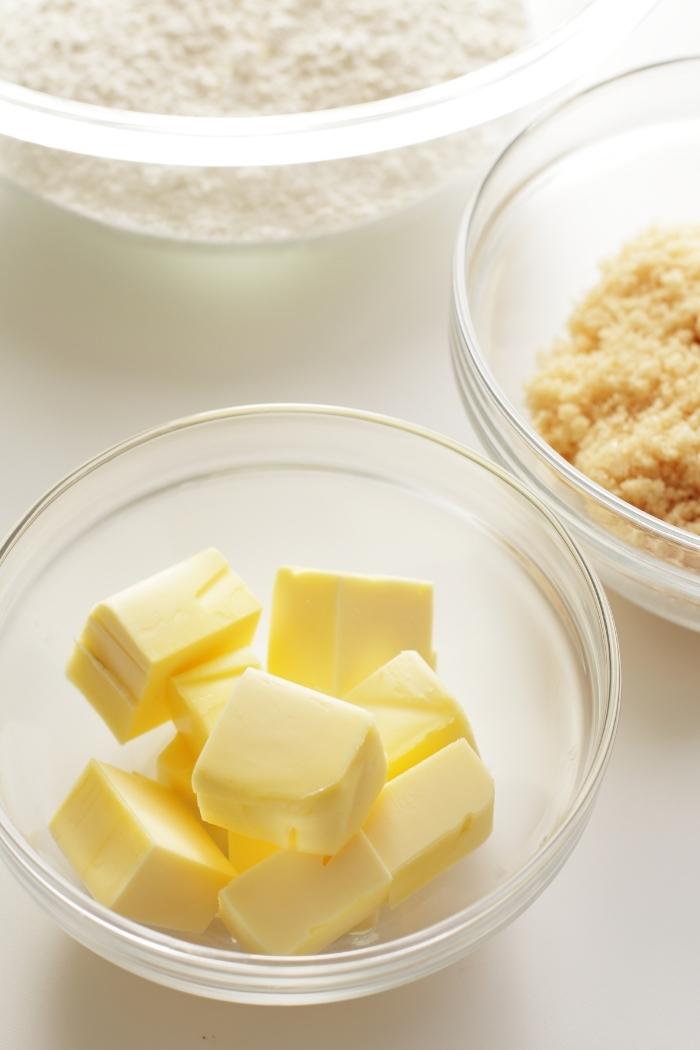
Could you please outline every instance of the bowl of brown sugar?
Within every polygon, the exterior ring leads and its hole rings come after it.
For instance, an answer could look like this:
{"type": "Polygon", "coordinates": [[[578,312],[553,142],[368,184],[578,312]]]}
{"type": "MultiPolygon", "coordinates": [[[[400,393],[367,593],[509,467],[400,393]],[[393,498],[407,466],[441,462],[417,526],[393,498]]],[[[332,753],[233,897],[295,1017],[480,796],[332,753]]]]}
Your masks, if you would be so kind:
{"type": "Polygon", "coordinates": [[[542,495],[564,519],[612,588],[649,610],[686,626],[700,630],[700,197],[700,100],[695,89],[700,73],[700,58],[689,58],[635,70],[580,93],[533,124],[509,145],[488,173],[460,228],[454,263],[452,344],[455,372],[469,417],[489,454],[542,495]]]}

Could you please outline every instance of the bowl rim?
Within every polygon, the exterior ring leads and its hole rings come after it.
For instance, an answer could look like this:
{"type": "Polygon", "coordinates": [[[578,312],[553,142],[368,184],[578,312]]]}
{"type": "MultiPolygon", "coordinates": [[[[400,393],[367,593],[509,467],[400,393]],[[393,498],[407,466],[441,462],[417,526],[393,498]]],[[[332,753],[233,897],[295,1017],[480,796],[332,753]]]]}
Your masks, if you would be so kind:
{"type": "MultiPolygon", "coordinates": [[[[604,94],[622,82],[656,74],[668,69],[696,65],[700,68],[700,55],[688,55],[654,62],[631,68],[597,82],[571,94],[527,124],[499,153],[484,175],[467,205],[460,221],[453,252],[452,283],[453,307],[459,329],[461,351],[465,365],[477,380],[491,403],[529,449],[570,486],[598,506],[666,542],[690,552],[700,552],[700,536],[664,521],[624,501],[574,467],[548,444],[533,428],[525,423],[498,383],[481,351],[466,289],[466,278],[472,256],[467,250],[475,221],[486,194],[501,168],[530,136],[537,133],[584,99],[604,94]]],[[[629,545],[606,531],[606,539],[626,549],[629,545]]],[[[678,566],[668,566],[695,579],[697,574],[678,566]]],[[[604,530],[591,521],[587,523],[592,530],[602,535],[604,530]]],[[[640,549],[636,554],[658,559],[640,549]]]]}
{"type": "Polygon", "coordinates": [[[292,164],[363,155],[423,142],[473,127],[528,105],[563,86],[584,71],[593,55],[599,57],[602,39],[611,48],[647,16],[659,0],[587,0],[584,6],[562,24],[523,47],[479,69],[441,83],[377,101],[317,111],[252,116],[188,117],[109,108],[49,95],[0,78],[0,133],[31,143],[104,158],[188,166],[242,166],[292,164]]]}
{"type": "MultiPolygon", "coordinates": [[[[599,722],[578,789],[562,822],[515,874],[476,902],[436,923],[383,944],[348,949],[341,952],[294,957],[258,955],[235,950],[197,945],[123,917],[96,902],[45,863],[0,807],[0,855],[23,884],[48,911],[47,900],[106,932],[141,959],[142,973],[158,981],[158,963],[180,971],[180,987],[202,993],[202,967],[209,978],[223,982],[218,991],[241,990],[234,980],[274,982],[274,993],[248,996],[247,1001],[293,998],[301,980],[319,979],[324,989],[306,1001],[323,1001],[344,996],[323,981],[339,982],[347,996],[376,990],[369,987],[352,992],[354,977],[368,977],[392,966],[403,968],[412,957],[420,959],[473,928],[476,932],[488,917],[497,917],[493,930],[505,924],[533,899],[532,883],[551,879],[576,841],[609,760],[619,717],[621,683],[620,656],[615,625],[603,587],[566,528],[545,504],[520,481],[478,453],[435,431],[386,415],[330,405],[295,403],[273,403],[228,407],[186,416],[145,430],[106,449],[67,474],[34,503],[0,544],[0,574],[7,557],[46,509],[85,478],[125,454],[168,435],[209,424],[251,417],[312,417],[340,419],[398,431],[440,447],[490,473],[532,506],[554,531],[577,570],[597,616],[602,643],[600,651],[593,652],[589,640],[584,641],[590,656],[601,662],[608,694],[597,696],[599,722]],[[517,899],[519,903],[497,922],[505,904],[517,899]]],[[[386,986],[411,979],[408,975],[386,986]]],[[[74,926],[68,931],[81,940],[74,926]]]]}

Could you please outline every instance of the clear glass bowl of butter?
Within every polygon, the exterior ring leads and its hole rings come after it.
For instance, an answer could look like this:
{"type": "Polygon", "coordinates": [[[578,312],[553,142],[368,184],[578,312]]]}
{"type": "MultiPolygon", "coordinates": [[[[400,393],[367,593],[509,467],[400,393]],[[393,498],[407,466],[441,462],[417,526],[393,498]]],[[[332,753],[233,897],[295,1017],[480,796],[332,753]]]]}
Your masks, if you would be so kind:
{"type": "MultiPolygon", "coordinates": [[[[584,828],[611,750],[618,714],[620,685],[617,640],[605,596],[569,536],[542,504],[514,480],[459,445],[405,423],[348,410],[305,406],[261,406],[220,411],[179,421],[129,440],[75,471],[33,507],[0,549],[0,854],[21,883],[70,935],[97,953],[132,972],[189,992],[232,1001],[279,1004],[331,1001],[379,992],[437,970],[472,950],[531,903],[562,865],[584,828]],[[435,589],[435,639],[439,672],[466,708],[496,786],[495,829],[486,844],[394,910],[383,909],[376,923],[348,935],[321,955],[273,958],[242,952],[217,921],[200,937],[179,937],[129,921],[97,904],[82,888],[49,835],[48,821],[91,755],[126,769],[149,770],[173,730],[162,727],[121,746],[63,675],[66,658],[83,618],[95,599],[209,544],[223,549],[267,606],[276,567],[283,562],[432,579],[435,589]]],[[[263,658],[268,625],[264,615],[256,644],[263,658]]]]}
{"type": "Polygon", "coordinates": [[[663,228],[698,222],[700,216],[694,163],[700,149],[700,58],[673,60],[629,72],[582,92],[542,117],[512,142],[487,174],[461,225],[454,256],[452,345],[455,374],[467,411],[487,454],[544,498],[579,540],[606,584],[640,606],[686,627],[700,631],[700,536],[635,508],[591,480],[554,451],[534,429],[525,400],[526,385],[536,372],[537,355],[563,334],[570,311],[596,282],[600,263],[618,252],[623,244],[654,225],[663,228]]]}

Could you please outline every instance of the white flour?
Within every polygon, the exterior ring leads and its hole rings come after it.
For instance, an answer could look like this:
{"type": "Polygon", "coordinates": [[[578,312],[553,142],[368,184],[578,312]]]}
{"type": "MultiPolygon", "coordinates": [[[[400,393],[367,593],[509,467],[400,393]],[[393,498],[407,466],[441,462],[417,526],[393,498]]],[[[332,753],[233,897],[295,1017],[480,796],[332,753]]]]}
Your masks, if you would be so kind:
{"type": "MultiPolygon", "coordinates": [[[[395,95],[467,73],[521,46],[528,32],[522,0],[277,0],[272,4],[249,0],[0,0],[0,76],[53,95],[132,110],[193,115],[282,113],[336,107],[395,95]]],[[[99,160],[7,142],[1,157],[5,173],[25,186],[65,206],[106,221],[154,233],[206,240],[266,240],[330,232],[405,206],[480,160],[492,136],[480,131],[434,143],[362,158],[308,165],[259,169],[211,169],[169,168],[99,160]]]]}

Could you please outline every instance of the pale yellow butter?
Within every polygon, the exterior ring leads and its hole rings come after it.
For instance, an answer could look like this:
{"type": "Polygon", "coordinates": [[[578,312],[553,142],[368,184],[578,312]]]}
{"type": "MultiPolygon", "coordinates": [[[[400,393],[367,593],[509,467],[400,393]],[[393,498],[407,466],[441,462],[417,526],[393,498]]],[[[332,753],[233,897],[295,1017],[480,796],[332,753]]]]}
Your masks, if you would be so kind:
{"type": "Polygon", "coordinates": [[[50,824],[53,837],[91,894],[101,903],[138,922],[192,933],[204,932],[217,913],[219,891],[233,878],[236,872],[186,804],[173,791],[138,774],[125,772],[107,764],[91,761],[50,824]]]}
{"type": "Polygon", "coordinates": [[[324,572],[283,566],[277,571],[272,604],[268,664],[271,673],[335,696],[343,697],[360,682],[403,650],[417,650],[429,664],[434,661],[432,646],[432,584],[423,581],[386,577],[324,572]]]}
{"type": "Polygon", "coordinates": [[[156,762],[158,779],[162,783],[171,788],[192,808],[198,812],[197,801],[192,785],[192,775],[196,758],[182,734],[178,733],[173,738],[158,755],[156,762]]]}
{"type": "Polygon", "coordinates": [[[168,705],[176,728],[184,737],[197,756],[200,752],[231,694],[233,681],[248,667],[260,667],[258,659],[248,646],[224,654],[171,678],[168,685],[168,705]]]}
{"type": "Polygon", "coordinates": [[[280,846],[234,832],[228,831],[228,857],[238,873],[242,873],[278,851],[280,846]]]}
{"type": "MultiPolygon", "coordinates": [[[[160,753],[157,758],[157,775],[159,781],[176,792],[183,800],[201,820],[195,794],[192,785],[192,775],[196,758],[184,737],[178,733],[160,753]]],[[[228,855],[228,835],[227,830],[202,821],[202,825],[221,850],[228,855]]],[[[237,871],[242,870],[233,864],[237,871]]]]}
{"type": "Polygon", "coordinates": [[[261,612],[259,602],[229,566],[223,555],[215,549],[208,549],[101,602],[92,610],[67,668],[68,676],[86,696],[119,740],[123,742],[165,721],[169,716],[166,700],[166,679],[224,651],[250,644],[261,612]]]}
{"type": "Polygon", "coordinates": [[[492,778],[481,760],[465,739],[460,739],[443,748],[386,784],[362,829],[393,876],[388,904],[393,907],[482,843],[490,835],[493,818],[494,790],[492,778]]]}
{"type": "Polygon", "coordinates": [[[220,916],[227,927],[245,949],[257,953],[288,955],[318,952],[374,914],[385,898],[392,878],[365,836],[360,831],[331,859],[285,850],[279,851],[235,879],[220,895],[220,916]]]}
{"type": "Polygon", "coordinates": [[[318,854],[335,854],[360,827],[385,780],[387,761],[373,717],[363,709],[254,669],[248,669],[234,683],[231,697],[200,754],[193,775],[193,785],[203,819],[233,831],[283,847],[318,854]]]}
{"type": "Polygon", "coordinates": [[[451,742],[463,736],[476,751],[476,746],[470,725],[459,704],[444,688],[434,671],[416,651],[406,651],[401,653],[371,675],[347,694],[346,700],[364,707],[374,716],[387,756],[389,780],[451,742]]]}

